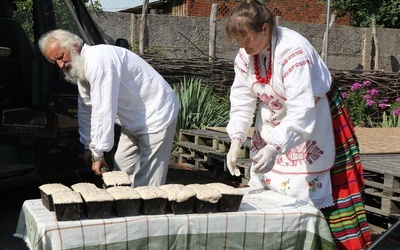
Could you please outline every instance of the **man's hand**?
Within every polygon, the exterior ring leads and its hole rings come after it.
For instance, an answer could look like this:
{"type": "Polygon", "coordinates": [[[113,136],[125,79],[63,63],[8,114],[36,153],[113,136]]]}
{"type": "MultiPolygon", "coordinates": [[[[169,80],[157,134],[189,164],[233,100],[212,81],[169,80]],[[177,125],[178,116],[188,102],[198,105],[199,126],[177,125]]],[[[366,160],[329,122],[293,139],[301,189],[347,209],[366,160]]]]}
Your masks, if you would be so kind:
{"type": "Polygon", "coordinates": [[[92,153],[90,149],[85,149],[82,156],[85,163],[92,166],[92,172],[93,170],[96,175],[102,175],[103,173],[108,171],[109,169],[107,162],[104,159],[104,157],[100,157],[99,160],[95,160],[95,162],[92,157],[92,153]]]}
{"type": "Polygon", "coordinates": [[[274,166],[277,153],[277,151],[273,146],[269,145],[268,145],[263,148],[259,150],[259,151],[252,160],[256,163],[253,167],[253,171],[257,174],[266,173],[272,170],[273,166],[274,166]]]}
{"type": "Polygon", "coordinates": [[[107,172],[109,168],[106,162],[103,157],[103,160],[101,161],[93,161],[92,164],[92,169],[95,173],[97,175],[101,175],[105,172],[107,172]]]}
{"type": "Polygon", "coordinates": [[[236,161],[240,151],[241,143],[238,141],[233,141],[231,143],[229,151],[227,155],[227,161],[226,163],[228,168],[231,175],[240,176],[240,171],[236,166],[236,161]]]}

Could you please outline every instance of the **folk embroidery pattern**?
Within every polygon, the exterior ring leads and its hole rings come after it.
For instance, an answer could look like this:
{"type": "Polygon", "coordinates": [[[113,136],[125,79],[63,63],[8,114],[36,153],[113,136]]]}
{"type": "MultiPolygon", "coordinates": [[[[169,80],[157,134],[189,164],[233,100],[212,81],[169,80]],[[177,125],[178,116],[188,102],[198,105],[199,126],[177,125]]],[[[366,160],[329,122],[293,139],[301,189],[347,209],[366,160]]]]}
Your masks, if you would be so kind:
{"type": "Polygon", "coordinates": [[[282,78],[284,79],[285,78],[295,69],[299,67],[304,66],[308,64],[310,64],[310,60],[309,59],[305,59],[301,61],[296,63],[288,68],[289,69],[285,72],[284,73],[282,78]]]}
{"type": "Polygon", "coordinates": [[[318,176],[312,180],[308,182],[309,191],[312,192],[316,192],[318,188],[319,189],[322,188],[322,184],[319,180],[318,176]]]}
{"type": "Polygon", "coordinates": [[[302,49],[300,48],[299,48],[294,51],[295,52],[290,53],[290,55],[281,62],[281,65],[282,67],[286,65],[290,60],[299,55],[302,55],[304,53],[302,49]]]}
{"type": "MultiPolygon", "coordinates": [[[[242,74],[247,74],[247,70],[243,69],[240,64],[235,61],[234,63],[234,67],[238,69],[242,74]]],[[[248,64],[244,57],[242,53],[239,53],[239,56],[242,62],[243,67],[247,69],[248,69],[248,64]]]]}
{"type": "Polygon", "coordinates": [[[279,125],[281,123],[276,121],[276,113],[277,113],[283,108],[283,104],[281,103],[279,99],[275,99],[273,95],[267,95],[266,93],[262,93],[262,94],[259,93],[257,94],[261,101],[267,106],[270,111],[271,112],[269,116],[266,120],[266,122],[268,122],[274,125],[275,126],[279,125]]]}
{"type": "Polygon", "coordinates": [[[254,130],[251,143],[252,143],[251,148],[252,152],[257,151],[266,146],[266,143],[261,136],[260,132],[258,130],[254,130]]]}
{"type": "Polygon", "coordinates": [[[282,191],[285,195],[287,192],[290,188],[289,183],[290,185],[290,178],[285,181],[281,183],[281,187],[280,191],[282,191]]]}
{"type": "Polygon", "coordinates": [[[321,157],[324,153],[324,151],[320,149],[315,140],[307,140],[302,144],[286,153],[286,157],[288,161],[284,161],[284,160],[281,155],[279,156],[278,157],[277,162],[283,165],[290,167],[295,167],[300,164],[306,164],[304,163],[312,164],[321,157]]]}

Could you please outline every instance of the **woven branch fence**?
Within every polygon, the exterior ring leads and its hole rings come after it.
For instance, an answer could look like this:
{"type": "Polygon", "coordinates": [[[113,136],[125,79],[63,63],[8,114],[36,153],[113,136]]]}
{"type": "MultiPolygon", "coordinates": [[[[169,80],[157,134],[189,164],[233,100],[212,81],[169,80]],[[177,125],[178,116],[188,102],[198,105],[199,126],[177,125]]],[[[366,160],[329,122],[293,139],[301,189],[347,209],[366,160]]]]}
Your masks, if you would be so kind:
{"type": "MultiPolygon", "coordinates": [[[[234,78],[233,61],[229,60],[220,60],[212,62],[204,58],[180,59],[176,59],[148,56],[144,55],[143,58],[151,65],[172,85],[179,84],[184,77],[188,78],[192,77],[197,78],[201,78],[204,84],[212,87],[215,93],[225,95],[229,90],[234,78]]],[[[350,71],[335,70],[331,70],[333,81],[342,91],[349,91],[353,83],[368,80],[372,82],[374,86],[384,97],[389,99],[389,102],[394,102],[400,95],[400,72],[365,71],[358,71],[354,70],[350,71]]]]}

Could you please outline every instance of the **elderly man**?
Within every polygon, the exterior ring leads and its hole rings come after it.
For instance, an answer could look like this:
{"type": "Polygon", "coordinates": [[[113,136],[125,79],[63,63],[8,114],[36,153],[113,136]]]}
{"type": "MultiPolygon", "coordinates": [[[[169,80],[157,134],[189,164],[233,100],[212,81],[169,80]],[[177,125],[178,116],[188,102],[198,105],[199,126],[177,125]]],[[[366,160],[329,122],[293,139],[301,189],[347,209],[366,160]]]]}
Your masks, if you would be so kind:
{"type": "Polygon", "coordinates": [[[114,161],[114,170],[120,170],[125,172],[130,176],[133,186],[142,186],[149,185],[158,186],[165,183],[172,145],[174,137],[179,104],[173,90],[160,74],[144,60],[134,53],[126,49],[110,45],[99,45],[91,46],[84,44],[82,39],[75,34],[61,29],[44,34],[39,41],[39,46],[42,52],[50,62],[58,65],[63,71],[67,80],[77,85],[79,93],[78,102],[78,115],[80,139],[85,146],[84,159],[88,159],[92,155],[92,169],[97,175],[101,175],[103,166],[108,171],[108,166],[104,158],[104,152],[110,151],[114,144],[114,123],[121,125],[121,133],[114,161]]]}

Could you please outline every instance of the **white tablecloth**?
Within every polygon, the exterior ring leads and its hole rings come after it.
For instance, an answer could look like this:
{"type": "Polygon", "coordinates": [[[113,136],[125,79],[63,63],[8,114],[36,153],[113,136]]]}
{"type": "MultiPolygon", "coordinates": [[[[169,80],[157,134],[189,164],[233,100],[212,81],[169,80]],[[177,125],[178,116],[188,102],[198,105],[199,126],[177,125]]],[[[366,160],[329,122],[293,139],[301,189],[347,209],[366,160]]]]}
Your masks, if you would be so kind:
{"type": "Polygon", "coordinates": [[[274,249],[335,249],[329,228],[323,215],[318,209],[305,203],[269,190],[253,190],[249,188],[244,188],[245,195],[238,212],[201,214],[175,215],[171,214],[147,216],[143,215],[127,217],[114,217],[107,219],[90,219],[82,218],[76,221],[57,221],[54,213],[47,210],[39,199],[25,201],[20,214],[15,237],[23,238],[31,249],[146,249],[274,249]]]}

